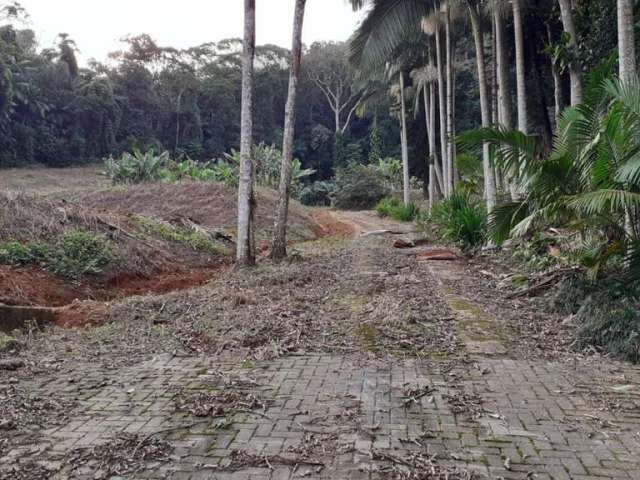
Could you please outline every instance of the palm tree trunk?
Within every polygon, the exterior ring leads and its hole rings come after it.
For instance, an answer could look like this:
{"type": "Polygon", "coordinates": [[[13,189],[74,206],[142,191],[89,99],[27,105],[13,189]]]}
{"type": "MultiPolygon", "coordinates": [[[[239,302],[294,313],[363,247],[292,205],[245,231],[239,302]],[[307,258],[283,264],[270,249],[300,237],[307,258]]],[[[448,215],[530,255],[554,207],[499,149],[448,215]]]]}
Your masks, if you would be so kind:
{"type": "Polygon", "coordinates": [[[617,7],[618,35],[619,61],[619,75],[621,82],[627,83],[633,80],[637,76],[636,67],[635,39],[634,30],[633,0],[617,0],[617,7]]]}
{"type": "Polygon", "coordinates": [[[439,113],[440,141],[440,146],[441,160],[443,179],[443,193],[446,198],[450,193],[447,180],[448,176],[448,162],[447,147],[446,124],[447,113],[446,102],[444,65],[442,51],[441,32],[439,27],[435,32],[436,46],[436,58],[438,79],[439,113]]]}
{"type": "MultiPolygon", "coordinates": [[[[635,44],[634,25],[633,4],[633,0],[617,0],[617,7],[618,37],[619,59],[619,76],[620,80],[623,84],[627,84],[631,82],[635,79],[637,74],[636,69],[635,44]]],[[[629,237],[635,237],[636,228],[636,222],[633,217],[637,217],[631,214],[638,212],[626,208],[625,217],[625,231],[629,237]]]]}
{"type": "Polygon", "coordinates": [[[253,116],[254,61],[255,55],[255,0],[244,0],[245,17],[244,22],[244,41],[242,59],[242,81],[240,166],[239,177],[238,200],[237,243],[236,259],[239,266],[249,266],[254,264],[255,260],[252,222],[253,216],[253,184],[254,168],[252,156],[253,116]]]}
{"type": "Polygon", "coordinates": [[[445,5],[445,20],[446,64],[446,72],[447,80],[446,85],[447,107],[447,123],[446,127],[447,145],[447,189],[450,194],[454,191],[454,179],[455,175],[454,170],[455,155],[454,138],[454,81],[453,76],[454,72],[453,67],[453,50],[451,26],[450,6],[447,2],[445,5]]]}
{"type": "MultiPolygon", "coordinates": [[[[575,56],[577,53],[577,35],[573,17],[571,0],[559,0],[562,21],[564,30],[569,36],[569,47],[575,56]]],[[[582,102],[583,94],[582,81],[580,69],[577,61],[573,61],[570,66],[571,102],[572,107],[582,102]]]]}
{"type": "Polygon", "coordinates": [[[504,24],[502,15],[499,8],[495,7],[493,12],[495,25],[496,59],[496,63],[498,90],[498,122],[507,129],[512,129],[512,110],[511,91],[509,79],[508,64],[506,57],[504,24]]]}
{"type": "Polygon", "coordinates": [[[516,57],[517,100],[518,116],[518,128],[523,134],[528,134],[528,115],[526,89],[526,73],[525,66],[524,43],[523,23],[521,5],[521,0],[512,0],[516,57]]]}
{"type": "Polygon", "coordinates": [[[429,151],[428,163],[429,185],[429,205],[432,206],[438,201],[443,187],[441,175],[438,164],[435,134],[435,95],[434,84],[431,82],[423,86],[423,91],[425,114],[429,151]]]}
{"type": "Polygon", "coordinates": [[[280,174],[279,195],[271,254],[271,259],[280,260],[286,257],[286,239],[288,212],[291,182],[294,141],[296,112],[296,100],[302,53],[302,33],[306,0],[296,0],[294,15],[290,75],[287,100],[285,110],[285,120],[283,136],[282,161],[280,174]]]}
{"type": "MultiPolygon", "coordinates": [[[[479,13],[475,8],[471,2],[469,2],[469,9],[475,46],[479,86],[481,110],[482,124],[484,128],[490,127],[491,122],[490,103],[488,93],[488,88],[486,74],[484,47],[484,37],[479,13]]],[[[487,211],[490,212],[496,207],[496,198],[495,175],[491,163],[489,145],[486,142],[483,146],[483,163],[485,192],[485,196],[487,207],[487,211]]]]}
{"type": "Polygon", "coordinates": [[[405,98],[404,87],[405,89],[404,81],[404,77],[402,72],[399,73],[400,90],[401,112],[401,148],[402,154],[403,176],[403,200],[405,204],[410,203],[410,187],[409,166],[408,153],[407,138],[406,115],[405,98]]]}

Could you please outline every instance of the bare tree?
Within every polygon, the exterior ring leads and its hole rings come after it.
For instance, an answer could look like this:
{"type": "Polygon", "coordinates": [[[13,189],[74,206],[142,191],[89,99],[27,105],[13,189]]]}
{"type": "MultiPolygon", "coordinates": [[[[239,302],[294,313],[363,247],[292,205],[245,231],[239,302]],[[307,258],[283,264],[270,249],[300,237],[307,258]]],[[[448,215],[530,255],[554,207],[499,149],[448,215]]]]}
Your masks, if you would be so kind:
{"type": "Polygon", "coordinates": [[[527,100],[526,77],[524,47],[523,18],[521,0],[512,0],[516,59],[516,76],[518,123],[518,128],[523,134],[528,134],[528,111],[527,100]]]}
{"type": "Polygon", "coordinates": [[[305,62],[306,70],[310,78],[324,95],[334,115],[335,137],[346,132],[356,111],[368,94],[367,89],[361,86],[356,80],[353,69],[348,62],[346,46],[342,43],[330,42],[318,42],[311,45],[306,57],[309,61],[305,62]]]}
{"type": "Polygon", "coordinates": [[[302,53],[302,33],[306,0],[296,0],[294,16],[291,61],[288,94],[285,110],[285,121],[283,137],[282,161],[281,165],[279,189],[279,196],[271,255],[271,259],[278,260],[286,257],[286,236],[292,169],[295,127],[296,99],[302,53]]]}
{"type": "Polygon", "coordinates": [[[405,89],[404,76],[402,71],[398,72],[399,78],[399,99],[401,106],[400,112],[401,116],[401,147],[403,171],[403,200],[406,205],[410,202],[410,178],[409,171],[408,144],[406,118],[405,89]]]}
{"type": "Polygon", "coordinates": [[[253,113],[254,67],[255,49],[255,0],[244,0],[245,17],[244,22],[244,41],[242,59],[242,90],[241,113],[241,153],[239,177],[238,200],[237,245],[236,259],[239,266],[249,266],[255,264],[253,220],[253,209],[254,205],[253,192],[254,168],[252,155],[253,113]]]}

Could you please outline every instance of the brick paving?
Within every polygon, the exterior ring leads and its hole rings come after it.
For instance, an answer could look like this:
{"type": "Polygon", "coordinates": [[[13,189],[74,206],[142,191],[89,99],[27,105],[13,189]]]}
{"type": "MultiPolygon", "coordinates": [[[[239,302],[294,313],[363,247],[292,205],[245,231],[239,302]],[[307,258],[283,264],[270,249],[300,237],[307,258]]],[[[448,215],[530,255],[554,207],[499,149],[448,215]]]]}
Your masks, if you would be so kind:
{"type": "MultiPolygon", "coordinates": [[[[586,364],[569,358],[556,361],[522,359],[521,352],[507,350],[484,322],[484,336],[463,331],[469,323],[454,293],[442,291],[453,309],[464,348],[455,358],[380,359],[369,356],[302,354],[256,363],[244,363],[207,356],[178,356],[163,353],[139,364],[107,372],[92,364],[78,365],[81,383],[53,374],[20,381],[22,386],[39,395],[79,402],[64,424],[35,432],[7,448],[0,459],[2,469],[28,460],[41,462],[53,471],[51,478],[97,479],[95,464],[71,471],[63,460],[71,449],[109,443],[120,432],[164,438],[173,448],[169,462],[148,463],[146,471],[112,478],[151,479],[327,479],[428,478],[432,477],[394,477],[379,470],[390,460],[380,460],[380,452],[402,459],[414,453],[437,455],[440,465],[457,466],[486,479],[640,479],[640,369],[632,365],[602,360],[586,364]],[[267,408],[235,412],[226,424],[218,418],[197,418],[175,408],[176,392],[201,392],[225,390],[232,383],[264,400],[267,408]],[[258,466],[235,465],[232,460],[236,451],[248,452],[260,461],[258,466]],[[411,390],[421,393],[412,400],[407,393],[411,390]]],[[[441,277],[455,278],[456,268],[439,266],[421,272],[435,282],[441,277]]]]}

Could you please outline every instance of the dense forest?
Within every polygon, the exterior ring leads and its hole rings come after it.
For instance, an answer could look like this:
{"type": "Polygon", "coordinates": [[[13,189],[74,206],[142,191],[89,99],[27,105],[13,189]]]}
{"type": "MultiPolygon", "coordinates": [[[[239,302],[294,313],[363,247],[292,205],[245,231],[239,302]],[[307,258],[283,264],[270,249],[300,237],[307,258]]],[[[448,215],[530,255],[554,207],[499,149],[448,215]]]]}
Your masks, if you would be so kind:
{"type": "MultiPolygon", "coordinates": [[[[162,151],[199,160],[216,159],[240,145],[241,60],[242,40],[228,39],[183,50],[160,46],[147,34],[125,38],[123,51],[114,52],[103,62],[92,61],[86,66],[79,65],[76,55],[78,47],[67,34],[60,34],[57,48],[40,49],[27,14],[18,5],[10,4],[2,10],[3,25],[0,30],[0,167],[18,166],[36,163],[51,166],[64,166],[97,160],[134,149],[162,151]]],[[[366,86],[356,81],[355,70],[348,64],[346,44],[337,43],[316,43],[305,48],[297,121],[295,155],[321,178],[332,177],[334,166],[351,162],[367,163],[370,155],[370,126],[375,122],[379,147],[376,156],[396,156],[399,149],[398,121],[388,115],[389,110],[384,104],[369,112],[359,110],[366,86]],[[333,96],[339,85],[346,85],[336,100],[333,96]],[[335,108],[341,109],[337,126],[335,108]],[[327,86],[328,91],[319,88],[320,82],[327,86]]],[[[255,143],[281,144],[288,75],[288,50],[268,44],[257,49],[255,143]]]]}

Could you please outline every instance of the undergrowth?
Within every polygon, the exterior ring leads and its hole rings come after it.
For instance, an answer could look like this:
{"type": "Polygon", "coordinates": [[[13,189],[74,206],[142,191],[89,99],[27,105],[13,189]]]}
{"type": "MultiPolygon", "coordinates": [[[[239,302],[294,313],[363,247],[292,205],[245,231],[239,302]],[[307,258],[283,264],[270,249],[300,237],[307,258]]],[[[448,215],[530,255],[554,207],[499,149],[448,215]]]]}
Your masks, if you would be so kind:
{"type": "Polygon", "coordinates": [[[550,305],[553,310],[564,315],[574,315],[577,328],[573,345],[578,350],[584,350],[594,347],[600,351],[610,354],[615,357],[636,363],[640,362],[640,287],[610,276],[595,282],[591,281],[584,275],[576,275],[565,280],[553,294],[550,305]]]}
{"type": "Polygon", "coordinates": [[[178,227],[165,222],[157,221],[146,218],[139,218],[139,224],[142,230],[147,234],[157,236],[169,241],[187,245],[195,250],[212,252],[213,253],[221,253],[222,248],[221,245],[213,240],[205,234],[184,228],[178,227]]]}
{"type": "Polygon", "coordinates": [[[376,210],[379,216],[384,217],[390,217],[400,221],[410,222],[416,219],[420,213],[420,209],[413,203],[405,204],[395,197],[381,199],[376,206],[376,210]]]}
{"type": "Polygon", "coordinates": [[[429,220],[436,225],[439,235],[446,241],[459,244],[463,250],[469,250],[482,246],[487,239],[487,216],[483,205],[469,194],[460,192],[456,192],[447,199],[438,203],[433,206],[429,220]]]}
{"type": "Polygon", "coordinates": [[[103,236],[80,230],[71,230],[57,237],[52,243],[38,242],[21,243],[16,241],[10,241],[0,245],[0,263],[14,265],[38,264],[58,275],[69,279],[76,280],[83,275],[97,275],[103,272],[105,267],[115,261],[117,258],[109,241],[103,236]]]}

